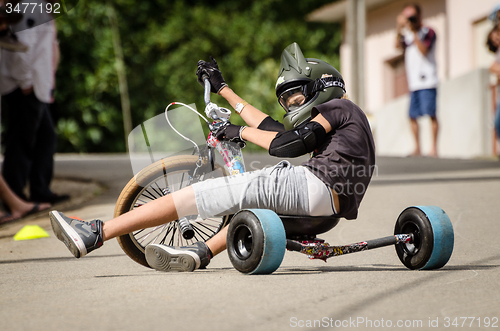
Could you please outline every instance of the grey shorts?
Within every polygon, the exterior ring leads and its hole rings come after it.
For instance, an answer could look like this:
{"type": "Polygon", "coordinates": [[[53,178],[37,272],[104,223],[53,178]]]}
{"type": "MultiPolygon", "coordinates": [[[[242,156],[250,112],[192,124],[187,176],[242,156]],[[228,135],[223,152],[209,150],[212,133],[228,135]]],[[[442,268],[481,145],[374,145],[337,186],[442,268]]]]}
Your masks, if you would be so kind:
{"type": "Polygon", "coordinates": [[[287,161],[282,161],[275,166],[231,176],[206,180],[192,185],[199,214],[203,218],[233,214],[242,209],[251,208],[270,209],[281,215],[310,215],[308,193],[308,188],[306,176],[306,168],[301,166],[293,166],[287,161]]]}

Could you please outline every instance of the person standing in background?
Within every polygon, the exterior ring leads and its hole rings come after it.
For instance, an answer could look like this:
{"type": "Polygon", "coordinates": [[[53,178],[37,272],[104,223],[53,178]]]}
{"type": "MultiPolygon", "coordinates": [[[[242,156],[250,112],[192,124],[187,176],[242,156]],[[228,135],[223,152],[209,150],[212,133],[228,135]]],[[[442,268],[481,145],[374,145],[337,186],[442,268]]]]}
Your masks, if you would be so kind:
{"type": "MultiPolygon", "coordinates": [[[[53,175],[54,163],[53,159],[56,149],[56,135],[48,104],[53,101],[52,96],[54,85],[54,43],[56,39],[56,31],[54,22],[44,13],[35,12],[26,12],[21,21],[14,26],[18,40],[29,47],[25,53],[2,51],[0,72],[0,90],[8,117],[7,122],[7,130],[3,168],[3,176],[10,187],[17,196],[27,200],[23,190],[29,181],[31,201],[55,203],[69,199],[69,195],[57,195],[51,191],[50,186],[53,175]]],[[[37,0],[40,4],[45,5],[45,1],[37,0]]]]}
{"type": "Polygon", "coordinates": [[[497,78],[496,95],[497,100],[495,116],[494,123],[497,140],[500,139],[500,86],[498,82],[500,75],[500,27],[497,23],[490,31],[487,38],[486,44],[488,48],[491,52],[495,53],[495,60],[489,69],[491,73],[495,74],[497,78]]]}
{"type": "Polygon", "coordinates": [[[422,116],[428,115],[431,119],[432,127],[432,147],[429,156],[434,157],[438,157],[437,148],[437,141],[439,126],[436,115],[437,95],[437,87],[438,83],[436,59],[435,55],[436,35],[433,29],[422,25],[421,10],[419,4],[407,4],[397,18],[397,34],[396,47],[404,50],[405,67],[407,76],[408,86],[411,96],[409,113],[412,131],[415,141],[415,149],[411,156],[421,156],[421,150],[419,136],[419,125],[417,119],[422,116]]]}
{"type": "Polygon", "coordinates": [[[495,6],[492,11],[488,17],[493,23],[495,25],[497,25],[499,23],[500,19],[500,3],[496,5],[495,6]]]}
{"type": "Polygon", "coordinates": [[[14,24],[21,20],[23,15],[21,13],[11,12],[7,13],[4,1],[0,0],[0,47],[8,50],[13,51],[24,52],[28,50],[27,46],[18,41],[16,35],[12,31],[9,24],[14,24]]]}

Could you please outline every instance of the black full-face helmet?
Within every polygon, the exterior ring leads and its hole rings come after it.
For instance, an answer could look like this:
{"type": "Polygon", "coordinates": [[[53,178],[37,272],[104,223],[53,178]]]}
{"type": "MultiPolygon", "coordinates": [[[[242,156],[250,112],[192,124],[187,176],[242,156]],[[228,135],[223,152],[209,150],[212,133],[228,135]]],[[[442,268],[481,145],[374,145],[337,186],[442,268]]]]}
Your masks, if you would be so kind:
{"type": "Polygon", "coordinates": [[[279,102],[286,112],[283,119],[283,123],[286,129],[289,130],[306,121],[310,120],[311,116],[311,109],[315,106],[319,105],[333,99],[340,98],[345,94],[345,86],[341,75],[333,66],[321,60],[310,58],[305,58],[297,43],[294,43],[285,48],[282,54],[280,69],[276,86],[276,93],[279,102]]]}

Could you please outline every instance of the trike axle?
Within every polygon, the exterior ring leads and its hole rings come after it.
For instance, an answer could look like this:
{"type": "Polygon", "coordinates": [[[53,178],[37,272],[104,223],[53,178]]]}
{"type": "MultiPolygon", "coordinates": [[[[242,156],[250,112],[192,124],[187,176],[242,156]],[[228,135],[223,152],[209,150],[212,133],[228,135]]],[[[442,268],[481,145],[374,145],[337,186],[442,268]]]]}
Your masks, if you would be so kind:
{"type": "Polygon", "coordinates": [[[412,236],[408,234],[399,234],[371,240],[360,242],[348,245],[338,246],[332,246],[320,239],[304,240],[295,240],[287,239],[286,248],[291,251],[296,251],[307,255],[311,259],[320,259],[326,262],[326,259],[336,256],[378,248],[393,245],[400,243],[411,243],[412,239],[412,236]]]}

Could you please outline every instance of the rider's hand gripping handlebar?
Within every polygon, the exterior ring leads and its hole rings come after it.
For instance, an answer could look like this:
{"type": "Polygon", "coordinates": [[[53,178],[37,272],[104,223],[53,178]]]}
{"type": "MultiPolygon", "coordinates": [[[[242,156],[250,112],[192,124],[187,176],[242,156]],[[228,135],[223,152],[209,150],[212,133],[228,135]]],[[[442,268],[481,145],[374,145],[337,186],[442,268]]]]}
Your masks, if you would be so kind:
{"type": "Polygon", "coordinates": [[[231,117],[231,112],[228,108],[219,107],[215,104],[210,101],[210,96],[211,86],[208,77],[205,73],[202,77],[204,81],[205,87],[204,100],[206,105],[205,109],[205,113],[207,117],[213,120],[217,119],[218,120],[227,120],[231,117]]]}

